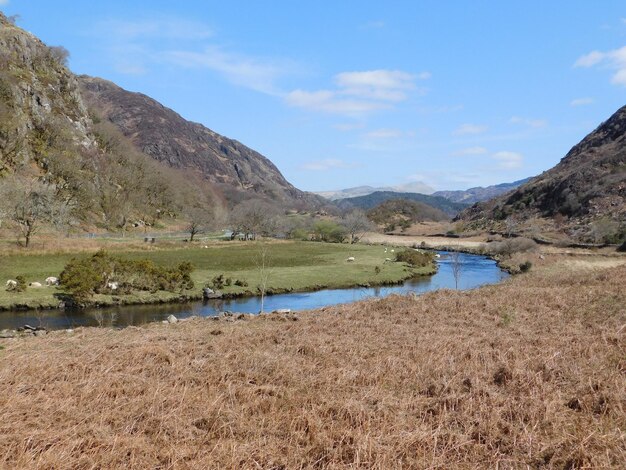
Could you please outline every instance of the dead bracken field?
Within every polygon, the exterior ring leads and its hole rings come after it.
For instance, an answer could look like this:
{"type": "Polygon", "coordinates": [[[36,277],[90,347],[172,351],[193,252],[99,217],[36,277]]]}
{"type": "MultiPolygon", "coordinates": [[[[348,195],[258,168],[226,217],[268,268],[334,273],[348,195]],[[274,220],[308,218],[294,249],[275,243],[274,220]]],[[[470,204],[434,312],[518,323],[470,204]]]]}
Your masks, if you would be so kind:
{"type": "Polygon", "coordinates": [[[195,319],[172,325],[154,325],[117,331],[96,328],[2,342],[0,354],[0,467],[5,468],[377,468],[625,468],[626,457],[626,266],[592,269],[557,260],[506,282],[467,293],[441,291],[418,297],[396,297],[293,315],[265,315],[259,318],[232,321],[195,319]]]}

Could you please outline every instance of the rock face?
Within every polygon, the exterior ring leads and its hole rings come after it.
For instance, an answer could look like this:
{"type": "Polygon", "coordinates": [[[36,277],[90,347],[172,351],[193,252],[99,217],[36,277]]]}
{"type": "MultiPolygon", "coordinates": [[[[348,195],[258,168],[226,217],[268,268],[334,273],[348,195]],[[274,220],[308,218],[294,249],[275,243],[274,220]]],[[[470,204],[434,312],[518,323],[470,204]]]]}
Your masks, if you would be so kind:
{"type": "MultiPolygon", "coordinates": [[[[79,201],[84,205],[81,215],[97,204],[91,199],[94,191],[106,192],[125,191],[131,184],[121,184],[120,180],[127,164],[111,156],[120,147],[127,160],[139,161],[138,157],[128,157],[136,148],[140,157],[146,156],[156,161],[154,171],[167,181],[159,182],[159,186],[177,186],[182,181],[192,188],[191,193],[207,191],[217,196],[214,201],[225,199],[233,205],[244,199],[260,198],[280,202],[291,208],[318,206],[324,204],[320,197],[299,190],[289,183],[270,160],[240,143],[222,136],[199,124],[187,121],[178,114],[145,95],[129,92],[103,79],[76,76],[66,67],[67,51],[60,47],[49,47],[32,34],[18,27],[0,13],[0,178],[8,174],[18,174],[22,178],[41,177],[69,194],[62,195],[66,200],[79,201]],[[104,128],[109,120],[115,136],[104,128]],[[102,167],[110,171],[111,177],[102,174],[102,167]],[[103,119],[102,123],[93,120],[92,115],[103,119]],[[116,145],[107,147],[114,140],[116,145]]],[[[97,209],[90,217],[102,217],[106,226],[126,223],[126,214],[113,221],[97,209]]],[[[133,201],[130,216],[139,217],[140,205],[133,201]]],[[[163,207],[161,213],[173,213],[173,207],[163,207]]],[[[142,194],[137,198],[143,201],[149,199],[142,194]]],[[[158,186],[153,182],[147,182],[148,187],[158,186]]]]}
{"type": "Polygon", "coordinates": [[[91,122],[75,76],[65,66],[65,51],[61,48],[49,47],[33,35],[16,26],[0,13],[0,174],[33,161],[45,166],[45,147],[52,140],[60,137],[47,132],[53,127],[64,133],[64,137],[84,147],[93,146],[93,140],[89,133],[91,122]]]}
{"type": "Polygon", "coordinates": [[[89,104],[120,129],[125,136],[129,137],[138,149],[149,156],[174,168],[192,170],[199,173],[208,180],[221,186],[223,190],[248,191],[276,200],[319,202],[316,196],[300,191],[290,184],[271,161],[257,152],[236,141],[220,135],[200,124],[188,121],[172,110],[143,94],[130,92],[106,80],[85,76],[79,77],[83,93],[89,104]]]}
{"type": "Polygon", "coordinates": [[[619,110],[569,151],[565,157],[553,168],[532,179],[514,191],[486,202],[476,204],[459,215],[458,219],[466,221],[472,226],[497,227],[512,220],[522,225],[531,220],[560,226],[573,237],[583,240],[601,242],[619,241],[620,237],[626,236],[626,105],[619,110]],[[602,225],[605,233],[597,237],[602,225]]]}

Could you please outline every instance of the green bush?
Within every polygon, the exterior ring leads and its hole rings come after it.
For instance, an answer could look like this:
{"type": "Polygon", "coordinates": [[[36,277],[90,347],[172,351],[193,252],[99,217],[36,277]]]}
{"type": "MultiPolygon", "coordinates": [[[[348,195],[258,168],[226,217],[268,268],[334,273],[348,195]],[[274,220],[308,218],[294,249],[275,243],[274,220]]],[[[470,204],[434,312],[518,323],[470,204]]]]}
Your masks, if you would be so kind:
{"type": "Polygon", "coordinates": [[[313,239],[316,241],[339,243],[343,242],[347,236],[346,229],[340,225],[330,220],[319,220],[314,224],[313,231],[313,239]]]}
{"type": "Polygon", "coordinates": [[[411,249],[407,249],[396,254],[396,261],[403,262],[415,267],[424,267],[429,265],[433,262],[434,256],[432,253],[429,253],[417,251],[411,249]]]}
{"type": "Polygon", "coordinates": [[[16,276],[15,280],[17,284],[14,286],[7,286],[7,291],[14,292],[24,292],[26,289],[27,285],[26,281],[24,277],[20,275],[16,276]]]}
{"type": "Polygon", "coordinates": [[[160,290],[173,291],[181,291],[193,288],[194,284],[191,275],[194,266],[188,262],[181,263],[177,266],[170,268],[159,266],[150,260],[127,260],[107,254],[103,249],[90,257],[79,259],[72,259],[65,267],[60,276],[60,282],[76,301],[83,303],[95,294],[107,293],[126,294],[134,290],[156,292],[160,290]],[[113,289],[110,283],[115,283],[117,288],[113,289]]]}
{"type": "Polygon", "coordinates": [[[247,287],[248,285],[247,281],[243,280],[240,280],[238,279],[234,281],[234,285],[237,286],[243,287],[247,287]]]}

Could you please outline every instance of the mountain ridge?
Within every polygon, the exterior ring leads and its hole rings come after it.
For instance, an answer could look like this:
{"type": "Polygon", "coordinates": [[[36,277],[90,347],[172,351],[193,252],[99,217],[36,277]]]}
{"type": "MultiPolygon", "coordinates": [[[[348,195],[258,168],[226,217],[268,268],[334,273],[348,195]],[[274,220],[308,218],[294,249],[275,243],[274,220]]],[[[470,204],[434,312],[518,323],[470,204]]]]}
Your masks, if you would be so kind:
{"type": "Polygon", "coordinates": [[[386,191],[378,191],[367,195],[341,199],[334,202],[337,206],[345,210],[351,208],[357,208],[365,210],[371,209],[386,201],[393,200],[406,200],[418,202],[425,204],[444,213],[450,217],[454,216],[460,211],[466,208],[468,204],[456,203],[448,200],[440,196],[426,195],[419,193],[401,193],[386,191]]]}
{"type": "Polygon", "coordinates": [[[504,225],[518,225],[521,230],[532,230],[534,224],[544,225],[546,229],[564,232],[571,238],[589,242],[618,242],[626,238],[626,106],[619,109],[610,117],[578,143],[552,168],[533,178],[513,191],[485,202],[478,203],[462,212],[458,219],[466,222],[471,227],[501,230],[504,225]]]}

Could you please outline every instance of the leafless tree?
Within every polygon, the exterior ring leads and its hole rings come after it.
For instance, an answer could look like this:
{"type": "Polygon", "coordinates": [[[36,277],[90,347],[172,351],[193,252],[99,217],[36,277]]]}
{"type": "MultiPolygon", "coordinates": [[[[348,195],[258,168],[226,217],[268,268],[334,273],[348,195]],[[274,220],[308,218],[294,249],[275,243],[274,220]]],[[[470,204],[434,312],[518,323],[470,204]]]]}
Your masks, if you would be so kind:
{"type": "Polygon", "coordinates": [[[450,263],[452,272],[455,282],[455,289],[459,290],[458,289],[459,283],[461,276],[463,264],[462,259],[462,255],[460,251],[458,251],[458,246],[454,251],[450,252],[450,263]]]}
{"type": "Polygon", "coordinates": [[[53,207],[57,202],[54,198],[54,189],[33,178],[23,179],[14,177],[9,180],[3,180],[0,203],[3,207],[2,213],[4,217],[12,222],[16,226],[19,243],[24,237],[24,246],[28,247],[32,238],[40,229],[43,223],[51,221],[51,216],[54,212],[53,207]]]}
{"type": "Polygon", "coordinates": [[[264,201],[256,199],[251,199],[242,202],[235,207],[231,213],[230,219],[234,235],[238,232],[243,233],[246,239],[256,240],[257,234],[270,234],[276,229],[279,211],[276,207],[264,201]]]}
{"type": "Polygon", "coordinates": [[[264,313],[264,302],[269,280],[272,273],[271,262],[271,255],[269,247],[266,243],[260,243],[257,252],[255,259],[255,263],[259,276],[259,283],[257,288],[261,297],[261,302],[260,313],[264,313]]]}
{"type": "Polygon", "coordinates": [[[373,229],[374,225],[362,210],[356,209],[346,214],[342,220],[342,224],[346,229],[347,232],[350,237],[350,243],[353,244],[357,242],[365,233],[373,229]]]}

